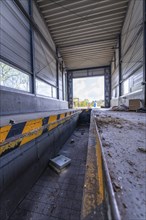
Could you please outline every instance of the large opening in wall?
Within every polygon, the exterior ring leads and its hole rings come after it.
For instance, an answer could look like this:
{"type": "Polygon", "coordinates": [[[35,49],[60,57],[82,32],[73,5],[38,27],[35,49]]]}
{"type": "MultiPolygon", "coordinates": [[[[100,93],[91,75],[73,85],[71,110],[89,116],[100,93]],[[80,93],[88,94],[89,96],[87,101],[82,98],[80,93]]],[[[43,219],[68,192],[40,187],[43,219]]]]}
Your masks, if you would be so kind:
{"type": "Polygon", "coordinates": [[[98,77],[79,78],[73,79],[73,107],[76,108],[81,107],[100,108],[103,106],[104,106],[104,76],[96,76],[98,77]]]}

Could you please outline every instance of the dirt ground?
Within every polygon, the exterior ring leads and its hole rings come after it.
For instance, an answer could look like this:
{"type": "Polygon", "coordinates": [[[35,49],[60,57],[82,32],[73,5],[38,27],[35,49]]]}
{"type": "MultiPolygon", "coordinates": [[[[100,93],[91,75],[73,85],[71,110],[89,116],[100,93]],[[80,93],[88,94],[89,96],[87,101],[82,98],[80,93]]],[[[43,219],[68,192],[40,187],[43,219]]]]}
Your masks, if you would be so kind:
{"type": "Polygon", "coordinates": [[[119,112],[104,110],[94,110],[94,112],[101,137],[108,166],[116,197],[121,215],[123,220],[146,220],[146,113],[124,112],[119,112]]]}

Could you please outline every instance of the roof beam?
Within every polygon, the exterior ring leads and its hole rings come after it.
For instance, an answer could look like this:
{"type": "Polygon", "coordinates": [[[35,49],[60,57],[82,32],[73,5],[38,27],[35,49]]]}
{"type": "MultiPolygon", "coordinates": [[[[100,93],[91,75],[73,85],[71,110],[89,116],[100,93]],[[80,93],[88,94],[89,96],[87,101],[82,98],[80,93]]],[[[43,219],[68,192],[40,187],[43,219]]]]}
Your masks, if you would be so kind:
{"type": "Polygon", "coordinates": [[[68,48],[78,46],[85,45],[89,44],[88,45],[96,43],[101,43],[106,41],[115,40],[113,41],[117,40],[113,37],[112,38],[108,38],[103,40],[98,40],[85,42],[81,42],[77,44],[63,45],[58,47],[61,49],[62,48],[68,48]]]}
{"type": "Polygon", "coordinates": [[[68,71],[77,71],[88,70],[97,69],[110,68],[110,66],[106,65],[104,66],[97,66],[89,68],[85,68],[73,69],[68,69],[68,71]]]}

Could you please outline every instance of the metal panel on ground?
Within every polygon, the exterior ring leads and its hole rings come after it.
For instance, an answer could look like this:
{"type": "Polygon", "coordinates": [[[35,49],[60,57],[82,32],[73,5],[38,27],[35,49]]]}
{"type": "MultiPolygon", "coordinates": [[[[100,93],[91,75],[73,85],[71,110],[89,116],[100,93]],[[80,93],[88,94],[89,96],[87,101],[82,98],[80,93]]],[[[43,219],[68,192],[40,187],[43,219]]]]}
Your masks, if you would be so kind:
{"type": "MultiPolygon", "coordinates": [[[[27,72],[31,72],[30,45],[30,26],[28,21],[21,12],[18,8],[13,1],[6,0],[2,0],[1,2],[0,0],[1,23],[0,27],[1,37],[1,45],[0,52],[2,59],[26,71],[27,72]]],[[[27,6],[28,2],[26,0],[25,4],[25,8],[29,7],[27,6]]]]}

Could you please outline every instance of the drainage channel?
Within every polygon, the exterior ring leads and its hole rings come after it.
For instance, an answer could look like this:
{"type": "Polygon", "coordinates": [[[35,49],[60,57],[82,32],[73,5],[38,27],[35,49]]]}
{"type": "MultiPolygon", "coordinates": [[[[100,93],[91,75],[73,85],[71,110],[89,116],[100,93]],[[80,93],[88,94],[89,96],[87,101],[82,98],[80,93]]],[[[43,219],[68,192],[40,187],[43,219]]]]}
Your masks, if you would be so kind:
{"type": "Polygon", "coordinates": [[[10,218],[10,220],[51,220],[56,219],[75,220],[79,220],[81,214],[82,198],[83,194],[84,180],[86,168],[86,163],[88,140],[89,128],[85,125],[79,125],[67,141],[63,146],[59,153],[60,154],[68,157],[72,160],[70,166],[65,169],[62,173],[58,174],[52,170],[49,166],[43,173],[35,184],[30,191],[19,205],[16,210],[10,218]]]}
{"type": "Polygon", "coordinates": [[[11,154],[14,158],[8,163],[6,163],[6,156],[2,157],[6,164],[3,167],[9,168],[7,178],[11,182],[1,195],[0,202],[0,215],[2,220],[6,219],[13,220],[53,220],[57,219],[72,220],[98,220],[121,220],[120,216],[106,162],[97,126],[96,125],[93,113],[89,110],[85,110],[66,121],[65,120],[61,121],[61,124],[54,122],[53,129],[48,131],[25,147],[21,148],[22,152],[19,152],[19,147],[15,150],[17,154],[21,154],[21,160],[18,160],[15,154],[11,154]],[[58,175],[53,169],[48,166],[49,159],[50,159],[58,155],[63,155],[71,159],[71,164],[58,175]],[[11,161],[15,164],[17,168],[21,168],[20,175],[17,171],[17,180],[12,182],[13,176],[10,177],[12,165],[10,166],[11,161]]]}

